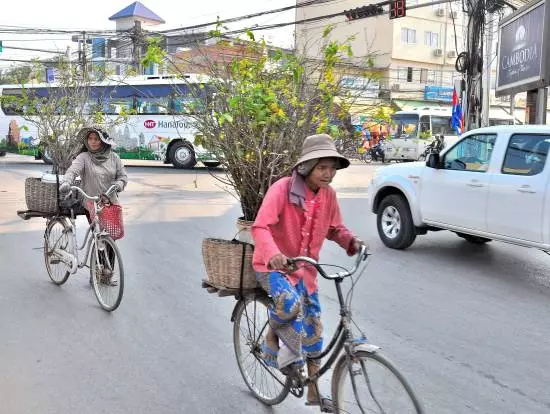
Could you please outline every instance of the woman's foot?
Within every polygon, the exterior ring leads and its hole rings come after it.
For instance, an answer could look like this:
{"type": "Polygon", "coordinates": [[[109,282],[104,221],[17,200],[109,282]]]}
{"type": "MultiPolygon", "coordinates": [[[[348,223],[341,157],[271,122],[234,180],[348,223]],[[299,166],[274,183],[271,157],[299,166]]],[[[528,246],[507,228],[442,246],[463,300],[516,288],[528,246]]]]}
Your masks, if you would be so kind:
{"type": "Polygon", "coordinates": [[[330,398],[326,397],[321,397],[320,399],[317,397],[310,399],[308,395],[308,398],[305,404],[307,406],[319,406],[321,410],[321,412],[329,413],[333,413],[335,412],[332,400],[330,398]]]}

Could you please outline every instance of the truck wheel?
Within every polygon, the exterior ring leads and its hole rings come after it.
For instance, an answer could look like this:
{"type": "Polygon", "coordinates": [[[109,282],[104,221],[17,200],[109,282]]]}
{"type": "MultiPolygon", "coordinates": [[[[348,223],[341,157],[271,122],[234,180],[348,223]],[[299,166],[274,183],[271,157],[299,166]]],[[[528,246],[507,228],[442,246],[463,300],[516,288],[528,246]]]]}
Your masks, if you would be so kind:
{"type": "Polygon", "coordinates": [[[379,235],[384,245],[390,248],[402,250],[411,246],[416,237],[416,232],[409,206],[406,200],[403,196],[394,194],[384,198],[380,204],[377,215],[377,227],[379,235]]]}
{"type": "Polygon", "coordinates": [[[482,245],[491,241],[493,240],[487,238],[461,233],[456,233],[458,236],[464,239],[470,243],[478,245],[482,245]]]}
{"type": "Polygon", "coordinates": [[[175,168],[182,169],[189,169],[194,167],[197,163],[195,153],[191,145],[187,143],[183,142],[177,142],[171,147],[169,156],[171,161],[175,168]]]}

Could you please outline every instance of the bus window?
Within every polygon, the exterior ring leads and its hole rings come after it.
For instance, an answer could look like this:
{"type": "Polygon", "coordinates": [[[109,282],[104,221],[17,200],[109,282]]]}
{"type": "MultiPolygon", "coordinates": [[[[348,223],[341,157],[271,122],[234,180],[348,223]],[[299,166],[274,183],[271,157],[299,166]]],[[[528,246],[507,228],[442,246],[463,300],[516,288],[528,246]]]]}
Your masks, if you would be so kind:
{"type": "Polygon", "coordinates": [[[451,124],[451,117],[439,116],[431,116],[432,130],[433,135],[456,135],[456,131],[453,130],[451,124]]]}
{"type": "Polygon", "coordinates": [[[391,130],[392,130],[391,134],[393,138],[417,138],[418,134],[418,130],[419,116],[416,114],[395,114],[391,116],[393,124],[391,130]]]}
{"type": "Polygon", "coordinates": [[[169,97],[160,97],[156,98],[148,97],[137,97],[137,114],[150,114],[165,115],[169,113],[169,97]]]}
{"type": "Polygon", "coordinates": [[[420,133],[427,133],[431,131],[430,118],[429,116],[425,115],[420,117],[420,133]]]}
{"type": "Polygon", "coordinates": [[[118,115],[124,113],[128,114],[134,107],[134,97],[127,97],[123,98],[108,98],[103,101],[103,114],[113,114],[118,115]]]}
{"type": "Polygon", "coordinates": [[[23,114],[23,109],[17,104],[17,100],[21,98],[23,94],[22,90],[18,89],[4,89],[2,93],[2,97],[1,104],[2,110],[5,115],[19,115],[23,114]]]}

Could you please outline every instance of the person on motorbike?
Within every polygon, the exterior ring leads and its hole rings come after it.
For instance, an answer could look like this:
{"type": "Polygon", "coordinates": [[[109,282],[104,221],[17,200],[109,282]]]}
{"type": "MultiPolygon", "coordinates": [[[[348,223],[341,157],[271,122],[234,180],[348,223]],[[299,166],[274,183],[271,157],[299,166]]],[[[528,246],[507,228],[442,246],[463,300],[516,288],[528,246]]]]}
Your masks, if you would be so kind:
{"type": "MultiPolygon", "coordinates": [[[[262,356],[266,364],[283,370],[306,364],[310,377],[318,371],[321,361],[315,358],[321,353],[323,345],[320,304],[316,268],[304,267],[292,270],[287,267],[287,257],[306,256],[318,260],[320,250],[325,239],[334,240],[351,256],[357,253],[363,242],[353,235],[343,223],[335,191],[329,186],[338,169],[348,168],[350,162],[336,150],[332,138],[327,134],[307,136],[303,144],[301,155],[293,169],[292,176],[280,179],[268,189],[252,228],[252,234],[255,244],[253,263],[260,285],[273,298],[274,306],[269,308],[269,329],[262,347],[262,356]]],[[[324,410],[333,410],[330,398],[319,398],[317,384],[311,384],[308,388],[306,405],[321,405],[324,410]]]]}

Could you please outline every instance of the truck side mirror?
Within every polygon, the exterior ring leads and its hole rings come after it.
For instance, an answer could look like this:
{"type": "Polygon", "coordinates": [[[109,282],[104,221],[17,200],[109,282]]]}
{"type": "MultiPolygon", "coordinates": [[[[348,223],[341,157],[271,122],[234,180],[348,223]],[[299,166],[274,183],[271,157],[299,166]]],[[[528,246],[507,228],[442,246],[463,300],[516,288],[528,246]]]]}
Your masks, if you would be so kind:
{"type": "Polygon", "coordinates": [[[441,162],[439,153],[430,153],[426,162],[426,166],[430,168],[439,169],[441,168],[440,160],[441,162]]]}

